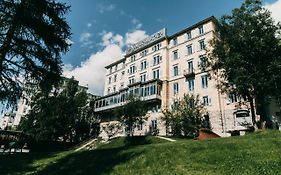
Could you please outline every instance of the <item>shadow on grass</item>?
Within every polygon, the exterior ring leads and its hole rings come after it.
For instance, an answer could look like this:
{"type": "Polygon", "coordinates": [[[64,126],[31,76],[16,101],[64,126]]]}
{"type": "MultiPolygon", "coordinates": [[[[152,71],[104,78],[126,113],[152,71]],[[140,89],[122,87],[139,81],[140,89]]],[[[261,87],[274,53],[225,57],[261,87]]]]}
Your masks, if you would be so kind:
{"type": "Polygon", "coordinates": [[[119,165],[123,164],[127,162],[135,157],[137,157],[142,154],[142,151],[130,150],[129,148],[133,146],[148,144],[151,144],[151,140],[146,137],[127,137],[123,138],[113,139],[110,144],[104,145],[100,148],[95,150],[87,151],[76,152],[65,157],[52,165],[48,166],[37,174],[44,175],[54,175],[69,174],[80,175],[84,174],[86,175],[93,174],[98,175],[105,174],[109,174],[112,172],[113,168],[119,165]]]}
{"type": "Polygon", "coordinates": [[[43,175],[65,175],[63,174],[81,175],[86,174],[84,175],[96,174],[94,175],[108,174],[112,171],[114,167],[120,164],[123,164],[133,158],[138,156],[143,153],[140,151],[138,152],[134,151],[126,150],[124,146],[120,148],[100,149],[89,151],[83,151],[74,153],[69,155],[58,161],[58,162],[46,167],[46,168],[36,174],[43,175]]]}
{"type": "Polygon", "coordinates": [[[122,165],[134,158],[137,157],[143,153],[140,149],[130,149],[130,148],[138,145],[142,145],[154,143],[163,142],[161,139],[156,141],[149,137],[129,137],[123,138],[113,139],[110,144],[103,145],[101,148],[95,150],[87,151],[72,152],[44,153],[15,154],[13,155],[1,155],[0,160],[0,175],[5,174],[13,175],[20,174],[30,174],[53,175],[64,175],[71,174],[78,175],[85,174],[87,175],[92,174],[99,175],[104,174],[108,174],[117,166],[122,164],[122,165]]]}
{"type": "Polygon", "coordinates": [[[36,161],[53,156],[56,153],[34,153],[30,154],[22,153],[17,153],[15,154],[10,154],[0,155],[0,174],[3,175],[9,174],[10,175],[19,174],[23,174],[27,172],[32,172],[36,171],[37,166],[32,166],[33,162],[36,161]]]}

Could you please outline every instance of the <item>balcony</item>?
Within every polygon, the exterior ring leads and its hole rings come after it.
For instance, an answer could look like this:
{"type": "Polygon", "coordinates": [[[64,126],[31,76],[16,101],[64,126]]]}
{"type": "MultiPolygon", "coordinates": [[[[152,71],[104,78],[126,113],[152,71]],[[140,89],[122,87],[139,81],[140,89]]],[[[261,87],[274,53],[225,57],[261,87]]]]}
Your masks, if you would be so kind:
{"type": "Polygon", "coordinates": [[[183,75],[187,78],[190,78],[195,76],[195,69],[193,68],[191,69],[186,69],[183,71],[183,75]]]}
{"type": "Polygon", "coordinates": [[[95,101],[95,112],[107,112],[119,107],[122,106],[127,103],[127,97],[131,94],[134,96],[138,97],[143,101],[150,102],[161,101],[161,99],[162,81],[158,79],[154,79],[149,81],[135,84],[135,87],[132,83],[132,86],[129,86],[125,88],[121,91],[101,97],[97,98],[95,101]]]}

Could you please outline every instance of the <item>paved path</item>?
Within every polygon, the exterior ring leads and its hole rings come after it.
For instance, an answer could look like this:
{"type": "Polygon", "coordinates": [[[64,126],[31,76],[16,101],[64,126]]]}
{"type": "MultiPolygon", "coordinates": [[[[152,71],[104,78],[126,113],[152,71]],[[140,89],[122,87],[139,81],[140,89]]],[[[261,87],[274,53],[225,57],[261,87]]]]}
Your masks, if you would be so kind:
{"type": "Polygon", "coordinates": [[[80,150],[91,144],[97,140],[98,139],[93,139],[91,140],[83,145],[82,145],[78,148],[75,150],[75,152],[80,150]]]}
{"type": "Polygon", "coordinates": [[[163,139],[171,142],[175,142],[176,140],[173,139],[160,136],[155,136],[161,139],[163,139]]]}

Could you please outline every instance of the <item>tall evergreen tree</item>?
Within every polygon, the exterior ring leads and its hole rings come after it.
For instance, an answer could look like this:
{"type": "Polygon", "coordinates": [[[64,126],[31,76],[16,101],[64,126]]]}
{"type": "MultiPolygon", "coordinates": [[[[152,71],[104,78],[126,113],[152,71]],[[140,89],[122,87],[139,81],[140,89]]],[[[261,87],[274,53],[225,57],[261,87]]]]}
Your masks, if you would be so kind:
{"type": "Polygon", "coordinates": [[[1,0],[0,3],[0,101],[5,101],[11,104],[15,103],[17,99],[22,93],[22,81],[38,84],[45,91],[50,90],[51,86],[59,81],[61,70],[61,54],[67,52],[70,45],[68,41],[71,35],[70,28],[67,23],[64,16],[69,11],[69,7],[64,4],[51,0],[1,0]]]}
{"type": "Polygon", "coordinates": [[[210,57],[210,63],[216,78],[217,76],[220,81],[219,87],[224,91],[233,91],[237,92],[245,99],[250,101],[253,120],[255,123],[254,99],[257,106],[257,112],[261,117],[261,122],[265,121],[270,125],[271,120],[268,114],[268,96],[276,96],[280,94],[281,66],[281,49],[279,37],[281,28],[279,23],[275,24],[269,11],[263,8],[261,0],[246,0],[241,7],[233,10],[231,15],[224,15],[217,23],[217,31],[218,37],[211,42],[213,49],[209,55],[210,57]]]}

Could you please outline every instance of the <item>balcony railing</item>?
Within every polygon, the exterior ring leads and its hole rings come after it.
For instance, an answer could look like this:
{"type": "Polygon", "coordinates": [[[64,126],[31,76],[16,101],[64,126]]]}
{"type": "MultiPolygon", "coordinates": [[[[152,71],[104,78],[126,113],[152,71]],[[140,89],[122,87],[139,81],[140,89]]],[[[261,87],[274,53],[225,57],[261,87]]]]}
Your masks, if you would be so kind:
{"type": "Polygon", "coordinates": [[[183,71],[183,75],[187,78],[194,77],[195,75],[195,69],[193,68],[191,69],[186,69],[183,71]]]}
{"type": "Polygon", "coordinates": [[[99,112],[108,111],[121,106],[127,103],[127,101],[126,100],[130,93],[134,96],[138,97],[143,101],[155,101],[153,100],[161,101],[161,97],[162,81],[158,79],[154,79],[149,81],[141,83],[140,82],[136,84],[132,84],[132,86],[129,86],[121,91],[101,97],[97,98],[95,101],[95,112],[99,112]]]}

